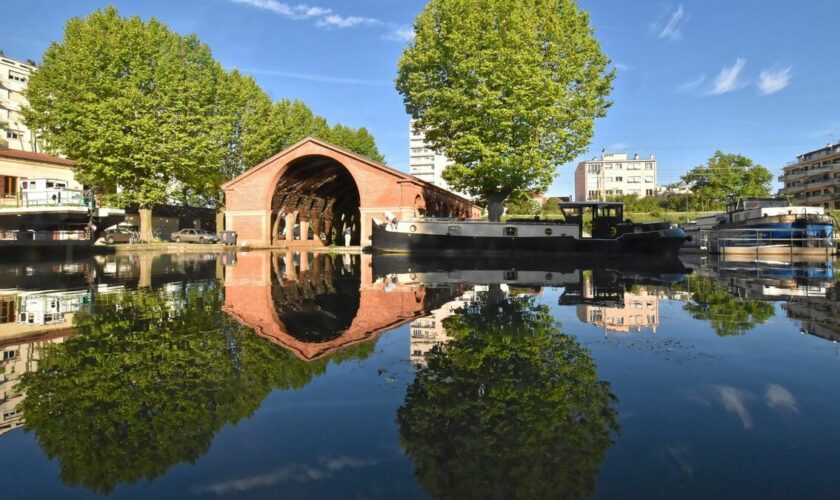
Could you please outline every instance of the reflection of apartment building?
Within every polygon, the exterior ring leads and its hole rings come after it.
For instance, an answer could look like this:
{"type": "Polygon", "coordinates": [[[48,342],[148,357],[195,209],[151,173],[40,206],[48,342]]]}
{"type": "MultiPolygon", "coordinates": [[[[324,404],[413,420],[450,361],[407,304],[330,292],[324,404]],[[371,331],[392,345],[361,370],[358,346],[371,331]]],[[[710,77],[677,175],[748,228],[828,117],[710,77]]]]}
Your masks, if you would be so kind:
{"type": "Polygon", "coordinates": [[[36,70],[36,64],[32,61],[21,62],[10,58],[0,51],[0,127],[1,131],[0,139],[5,141],[7,148],[23,151],[41,151],[42,145],[34,132],[28,129],[24,123],[20,110],[29,103],[23,94],[31,73],[36,70]]]}
{"type": "Polygon", "coordinates": [[[54,157],[43,152],[44,144],[34,131],[28,129],[23,122],[21,110],[28,103],[23,93],[36,66],[32,61],[23,62],[9,58],[0,51],[0,205],[15,205],[19,190],[18,185],[21,179],[36,178],[66,181],[69,189],[79,189],[83,187],[75,181],[74,162],[63,158],[54,157]]]}
{"type": "Polygon", "coordinates": [[[447,342],[452,338],[448,336],[443,324],[443,320],[451,316],[458,310],[474,299],[475,291],[469,291],[457,299],[447,303],[427,316],[412,321],[410,325],[410,339],[411,361],[415,366],[424,365],[427,354],[436,345],[447,342]]]}
{"type": "Polygon", "coordinates": [[[577,306],[577,315],[580,321],[591,324],[602,329],[607,333],[623,333],[640,332],[644,329],[651,328],[654,333],[659,325],[659,296],[657,290],[649,290],[643,287],[636,291],[624,293],[622,306],[599,306],[582,304],[577,306]]]}
{"type": "MultiPolygon", "coordinates": [[[[414,129],[412,120],[409,129],[410,138],[409,145],[409,171],[410,175],[444,189],[455,192],[443,178],[443,172],[452,162],[446,156],[436,153],[426,144],[424,131],[419,131],[414,129]]],[[[468,197],[462,193],[455,193],[463,196],[468,197]]]]}
{"type": "Polygon", "coordinates": [[[23,425],[23,415],[20,409],[20,403],[25,399],[25,394],[19,393],[15,390],[22,375],[36,370],[39,357],[39,350],[48,344],[62,341],[70,331],[64,331],[45,335],[36,340],[4,345],[0,345],[0,436],[14,429],[23,425]]]}
{"type": "Polygon", "coordinates": [[[595,157],[591,160],[580,162],[575,172],[575,201],[603,201],[612,196],[635,195],[642,197],[657,195],[657,161],[653,155],[646,159],[641,159],[638,154],[629,159],[626,153],[602,153],[600,157],[595,157]]]}
{"type": "Polygon", "coordinates": [[[834,209],[840,209],[840,140],[834,144],[828,144],[820,149],[798,155],[795,160],[783,168],[783,174],[778,178],[785,186],[780,190],[780,194],[788,197],[794,205],[813,206],[834,209]]]}
{"type": "Polygon", "coordinates": [[[801,332],[835,342],[840,341],[840,289],[836,285],[823,297],[801,297],[793,298],[782,306],[786,311],[788,318],[801,321],[801,332]]]}

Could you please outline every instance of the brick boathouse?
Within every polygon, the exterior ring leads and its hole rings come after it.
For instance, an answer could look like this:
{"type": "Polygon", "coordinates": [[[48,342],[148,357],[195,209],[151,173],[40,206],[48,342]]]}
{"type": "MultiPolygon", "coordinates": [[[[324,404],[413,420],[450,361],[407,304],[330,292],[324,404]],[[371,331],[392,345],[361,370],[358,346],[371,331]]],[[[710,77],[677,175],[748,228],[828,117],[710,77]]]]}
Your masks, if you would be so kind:
{"type": "Polygon", "coordinates": [[[225,229],[237,232],[239,244],[248,246],[311,247],[325,246],[332,243],[343,244],[341,236],[347,226],[352,231],[351,245],[370,247],[374,219],[384,220],[384,212],[392,212],[401,220],[417,216],[477,218],[481,216],[481,208],[460,196],[382,164],[317,139],[307,138],[261,163],[243,174],[222,185],[225,196],[225,229]]]}

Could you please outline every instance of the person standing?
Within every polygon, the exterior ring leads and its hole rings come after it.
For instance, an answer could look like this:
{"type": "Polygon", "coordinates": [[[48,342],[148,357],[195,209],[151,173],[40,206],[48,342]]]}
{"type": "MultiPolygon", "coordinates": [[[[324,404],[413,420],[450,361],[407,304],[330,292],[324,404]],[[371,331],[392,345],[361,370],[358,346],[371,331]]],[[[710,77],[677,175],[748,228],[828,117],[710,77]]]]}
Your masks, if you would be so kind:
{"type": "Polygon", "coordinates": [[[343,234],[344,236],[345,246],[350,246],[352,233],[351,229],[348,225],[344,230],[343,234]]]}

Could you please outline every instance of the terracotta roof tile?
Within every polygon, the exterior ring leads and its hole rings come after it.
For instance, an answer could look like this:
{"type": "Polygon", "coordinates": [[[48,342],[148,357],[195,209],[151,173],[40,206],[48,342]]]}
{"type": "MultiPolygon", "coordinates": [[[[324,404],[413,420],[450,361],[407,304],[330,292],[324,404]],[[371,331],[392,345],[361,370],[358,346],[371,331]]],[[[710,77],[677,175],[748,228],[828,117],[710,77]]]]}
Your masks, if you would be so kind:
{"type": "Polygon", "coordinates": [[[0,149],[0,157],[28,161],[39,162],[71,167],[75,166],[75,162],[69,159],[57,157],[43,153],[22,151],[9,149],[0,149]]]}

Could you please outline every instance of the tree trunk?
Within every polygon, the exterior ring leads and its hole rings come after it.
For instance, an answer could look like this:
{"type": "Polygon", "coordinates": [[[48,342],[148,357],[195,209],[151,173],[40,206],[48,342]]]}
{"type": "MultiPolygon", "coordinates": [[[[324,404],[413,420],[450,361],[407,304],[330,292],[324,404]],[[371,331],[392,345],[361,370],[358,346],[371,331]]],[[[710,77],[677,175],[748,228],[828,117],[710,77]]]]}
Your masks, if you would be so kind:
{"type": "Polygon", "coordinates": [[[143,241],[150,241],[153,239],[152,218],[152,207],[140,207],[139,211],[140,221],[140,236],[143,241]]]}
{"type": "Polygon", "coordinates": [[[224,208],[219,207],[216,211],[216,232],[219,233],[226,230],[225,223],[225,212],[224,208]]]}
{"type": "Polygon", "coordinates": [[[495,193],[488,196],[488,220],[494,222],[499,222],[504,212],[504,207],[503,203],[507,197],[507,196],[500,193],[495,193]]]}

